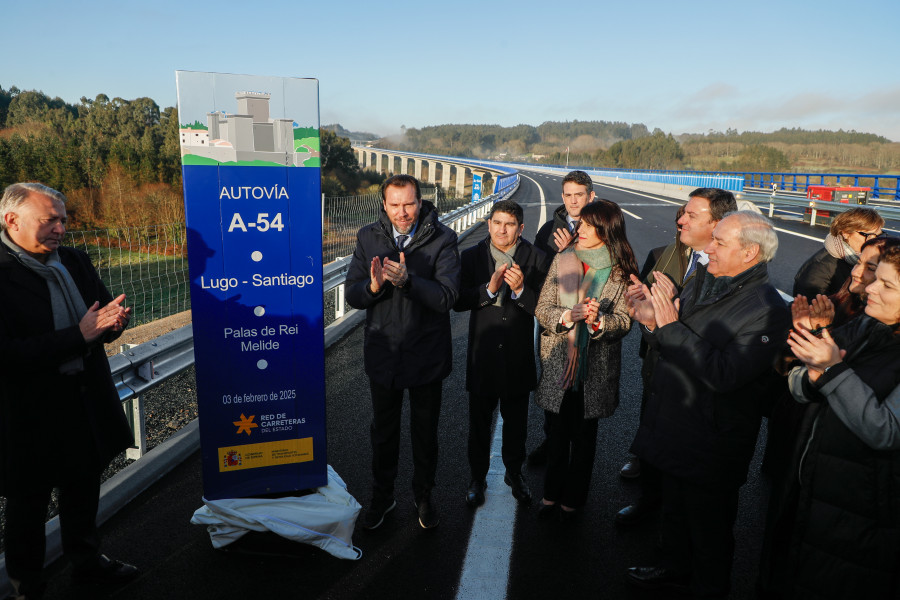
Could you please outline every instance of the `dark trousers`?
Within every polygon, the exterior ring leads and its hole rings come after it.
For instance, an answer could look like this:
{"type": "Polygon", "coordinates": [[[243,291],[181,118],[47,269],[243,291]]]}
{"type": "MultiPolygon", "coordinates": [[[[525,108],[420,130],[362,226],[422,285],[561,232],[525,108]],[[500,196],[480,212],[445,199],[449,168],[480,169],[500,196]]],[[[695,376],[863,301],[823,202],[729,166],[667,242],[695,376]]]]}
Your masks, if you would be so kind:
{"type": "MultiPolygon", "coordinates": [[[[374,483],[374,495],[382,497],[392,497],[398,469],[403,389],[392,389],[370,380],[374,416],[371,427],[372,459],[372,468],[374,483]]],[[[412,486],[416,499],[428,495],[435,484],[435,477],[438,455],[437,435],[442,393],[442,380],[425,385],[409,388],[410,410],[410,432],[414,468],[412,486]]]]}
{"type": "MultiPolygon", "coordinates": [[[[45,525],[52,489],[50,484],[40,488],[8,496],[5,519],[6,566],[9,578],[20,581],[19,594],[29,597],[41,597],[45,584],[43,570],[46,550],[45,525]]],[[[96,563],[99,552],[99,537],[96,525],[100,485],[99,474],[90,473],[59,486],[59,495],[58,499],[61,537],[64,554],[72,563],[75,569],[90,567],[96,563]]]]}
{"type": "Polygon", "coordinates": [[[699,486],[663,472],[663,497],[661,521],[661,530],[663,557],[662,565],[678,572],[691,574],[691,590],[694,598],[726,598],[730,590],[731,571],[734,551],[734,535],[733,530],[736,517],[738,500],[738,488],[715,488],[699,486]]]}
{"type": "MultiPolygon", "coordinates": [[[[641,458],[640,482],[641,492],[640,503],[650,506],[654,506],[660,504],[662,497],[662,474],[654,465],[641,458]]],[[[657,358],[654,353],[650,353],[643,358],[641,371],[642,381],[642,393],[640,411],[640,419],[643,419],[650,393],[653,372],[657,358]]]]}
{"type": "Polygon", "coordinates": [[[641,495],[639,502],[648,506],[656,506],[660,504],[662,500],[662,472],[646,460],[641,459],[641,468],[639,481],[641,490],[641,495]]]}
{"type": "Polygon", "coordinates": [[[596,450],[598,419],[584,419],[584,408],[583,391],[570,391],[565,391],[559,414],[550,413],[550,434],[548,440],[548,459],[544,487],[544,499],[564,505],[571,508],[580,508],[585,505],[591,481],[596,450]]]}
{"type": "Polygon", "coordinates": [[[502,459],[507,471],[512,474],[519,474],[526,455],[527,420],[529,393],[496,396],[469,392],[469,421],[468,454],[471,476],[473,480],[484,480],[488,472],[490,460],[491,424],[494,411],[499,403],[501,416],[503,420],[502,437],[502,459]]]}

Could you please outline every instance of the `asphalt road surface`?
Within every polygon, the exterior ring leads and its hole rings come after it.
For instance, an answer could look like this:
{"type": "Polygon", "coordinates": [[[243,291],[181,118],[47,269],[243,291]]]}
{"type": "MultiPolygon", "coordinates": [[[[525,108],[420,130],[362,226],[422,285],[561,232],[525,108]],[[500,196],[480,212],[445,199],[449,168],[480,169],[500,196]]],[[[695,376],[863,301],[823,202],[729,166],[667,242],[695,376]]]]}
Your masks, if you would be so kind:
{"type": "MultiPolygon", "coordinates": [[[[440,459],[434,499],[441,518],[439,527],[426,532],[418,526],[410,488],[411,462],[406,411],[397,488],[397,508],[374,533],[357,529],[353,541],[364,553],[359,561],[339,560],[315,548],[284,542],[271,535],[251,534],[228,551],[213,550],[205,529],[188,524],[193,511],[201,505],[200,461],[198,452],[103,526],[106,553],[141,566],[142,576],[122,589],[79,590],[70,584],[66,565],[55,564],[48,598],[108,597],[126,599],[251,599],[510,598],[642,598],[623,581],[626,567],[656,563],[657,527],[651,520],[626,531],[614,526],[613,514],[639,497],[639,483],[621,479],[618,474],[637,426],[640,396],[638,333],[634,328],[624,341],[620,405],[614,416],[600,421],[596,460],[589,502],[578,520],[566,523],[538,521],[536,501],[529,507],[516,506],[502,482],[491,481],[487,503],[477,514],[463,503],[469,479],[466,458],[467,413],[464,374],[468,314],[453,314],[454,370],[445,382],[440,431],[440,459]]],[[[326,353],[329,461],[365,508],[370,496],[369,447],[370,397],[362,365],[362,328],[358,328],[326,353]]],[[[742,489],[737,525],[732,598],[753,598],[765,511],[766,486],[758,474],[765,427],[746,484],[742,489]]],[[[599,185],[598,196],[617,202],[626,212],[627,232],[640,265],[651,248],[673,241],[676,201],[599,185]]],[[[794,273],[801,263],[821,246],[827,229],[803,224],[797,216],[783,211],[778,220],[780,248],[769,272],[776,287],[790,293],[794,273]]],[[[530,240],[560,202],[560,177],[526,172],[514,199],[525,207],[525,237],[530,240]]],[[[529,451],[542,440],[542,412],[532,404],[529,419],[529,451]]],[[[543,469],[526,467],[524,471],[536,499],[541,496],[543,469]]],[[[484,225],[461,244],[469,248],[488,234],[484,225]]]]}

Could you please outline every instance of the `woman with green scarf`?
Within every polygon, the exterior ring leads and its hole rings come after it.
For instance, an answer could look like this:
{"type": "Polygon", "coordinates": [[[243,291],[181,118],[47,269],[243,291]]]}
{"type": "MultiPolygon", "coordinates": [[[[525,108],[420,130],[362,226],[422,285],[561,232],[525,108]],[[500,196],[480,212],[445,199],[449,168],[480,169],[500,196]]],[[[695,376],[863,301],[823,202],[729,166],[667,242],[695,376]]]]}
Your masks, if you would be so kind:
{"type": "Polygon", "coordinates": [[[571,519],[586,502],[593,468],[599,419],[611,416],[617,406],[621,357],[621,339],[629,331],[631,324],[624,298],[624,292],[630,275],[639,273],[633,252],[626,238],[624,218],[618,205],[605,199],[588,204],[582,211],[574,245],[554,257],[540,295],[535,315],[543,329],[540,340],[541,378],[536,394],[537,405],[550,413],[550,430],[548,438],[548,462],[539,517],[546,518],[558,513],[563,520],[571,519]]]}

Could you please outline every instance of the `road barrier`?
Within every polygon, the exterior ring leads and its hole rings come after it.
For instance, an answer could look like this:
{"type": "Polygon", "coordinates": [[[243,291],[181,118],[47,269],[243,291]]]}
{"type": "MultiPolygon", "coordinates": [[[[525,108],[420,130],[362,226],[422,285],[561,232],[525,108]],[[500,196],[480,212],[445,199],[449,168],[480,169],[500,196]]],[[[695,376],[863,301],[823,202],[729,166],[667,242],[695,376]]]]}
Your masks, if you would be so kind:
{"type": "Polygon", "coordinates": [[[845,212],[852,209],[861,207],[874,209],[887,221],[900,221],[900,207],[869,204],[865,205],[849,204],[831,201],[818,201],[796,196],[776,193],[768,194],[760,192],[745,192],[740,195],[741,199],[748,200],[758,205],[768,206],[768,216],[772,218],[776,206],[789,206],[811,209],[810,225],[815,226],[818,211],[837,212],[845,212]]]}

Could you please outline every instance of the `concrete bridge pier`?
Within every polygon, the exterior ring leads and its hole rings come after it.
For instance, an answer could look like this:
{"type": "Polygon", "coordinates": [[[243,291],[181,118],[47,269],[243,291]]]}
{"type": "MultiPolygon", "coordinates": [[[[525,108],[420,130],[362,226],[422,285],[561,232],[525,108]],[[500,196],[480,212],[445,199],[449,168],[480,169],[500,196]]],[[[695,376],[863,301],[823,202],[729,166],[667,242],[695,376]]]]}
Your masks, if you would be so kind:
{"type": "Polygon", "coordinates": [[[468,169],[464,166],[456,165],[456,191],[458,197],[462,197],[465,195],[466,181],[466,174],[468,169]]]}

